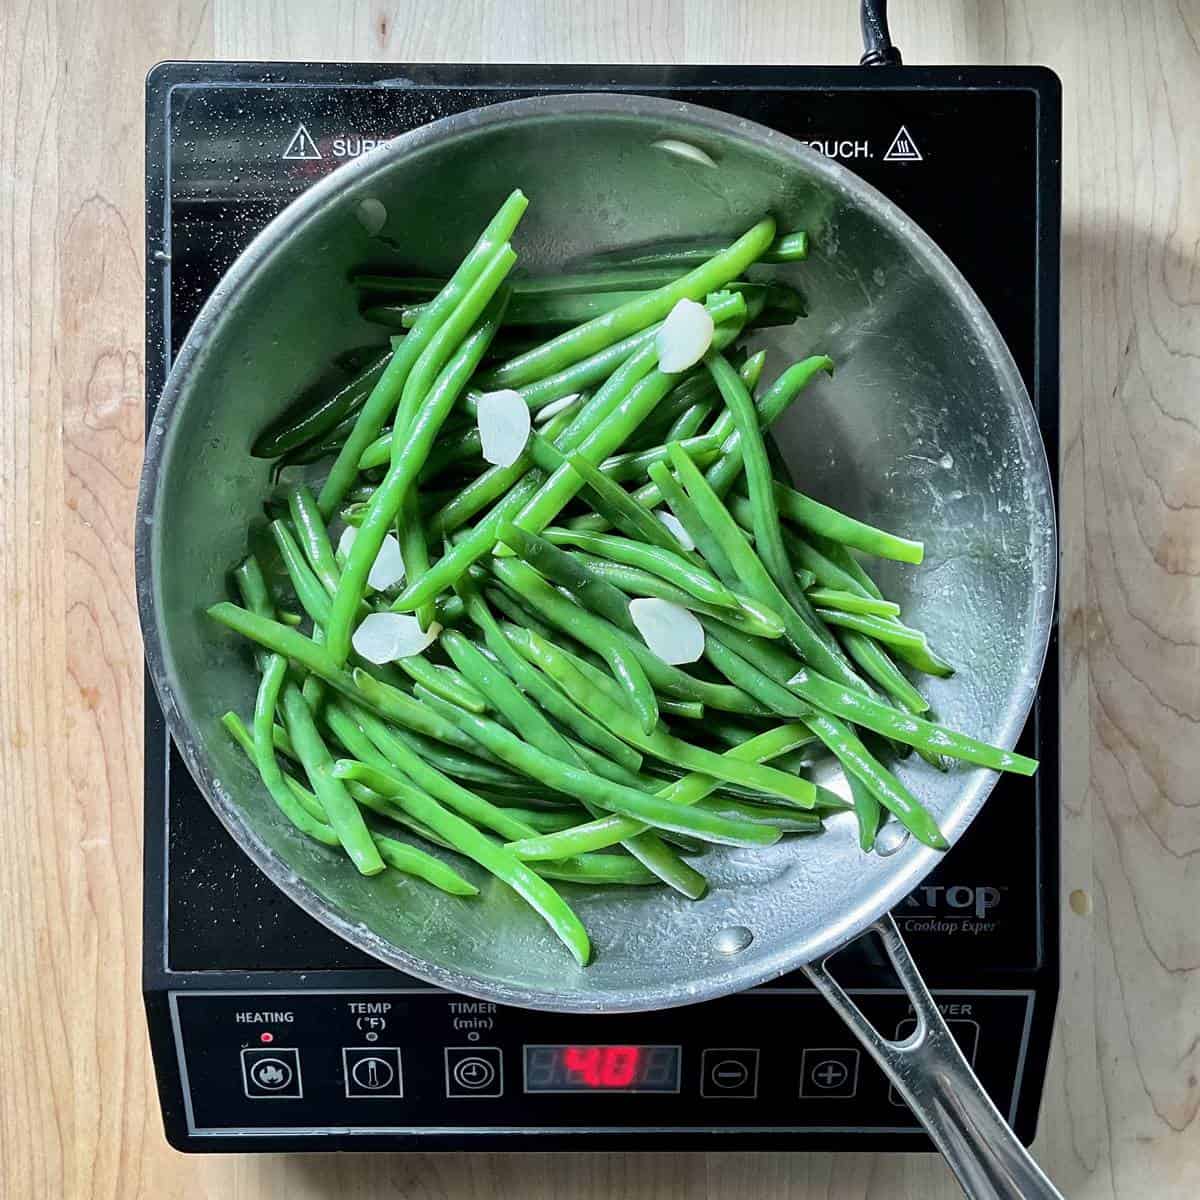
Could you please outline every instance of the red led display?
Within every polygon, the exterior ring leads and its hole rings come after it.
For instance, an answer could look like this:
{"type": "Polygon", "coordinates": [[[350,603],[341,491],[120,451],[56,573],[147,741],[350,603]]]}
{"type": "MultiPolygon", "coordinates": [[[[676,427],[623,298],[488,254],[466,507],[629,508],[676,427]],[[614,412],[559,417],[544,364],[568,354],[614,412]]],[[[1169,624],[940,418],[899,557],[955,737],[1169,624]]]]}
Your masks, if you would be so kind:
{"type": "Polygon", "coordinates": [[[564,1052],[564,1065],[567,1071],[575,1075],[588,1087],[605,1088],[620,1088],[629,1086],[636,1077],[641,1055],[640,1048],[633,1046],[567,1046],[564,1052]]]}
{"type": "Polygon", "coordinates": [[[527,1092],[673,1092],[678,1090],[681,1052],[679,1046],[643,1045],[575,1045],[534,1045],[525,1047],[525,1086],[527,1092]]]}

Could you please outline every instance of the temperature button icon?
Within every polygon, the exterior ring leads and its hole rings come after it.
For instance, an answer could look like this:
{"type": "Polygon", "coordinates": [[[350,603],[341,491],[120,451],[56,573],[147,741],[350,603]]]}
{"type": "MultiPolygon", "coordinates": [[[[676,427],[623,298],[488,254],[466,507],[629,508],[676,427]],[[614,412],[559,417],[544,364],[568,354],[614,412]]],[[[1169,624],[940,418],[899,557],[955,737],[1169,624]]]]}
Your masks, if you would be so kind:
{"type": "Polygon", "coordinates": [[[346,1098],[402,1098],[403,1092],[400,1052],[399,1048],[374,1046],[342,1049],[346,1098]]]}

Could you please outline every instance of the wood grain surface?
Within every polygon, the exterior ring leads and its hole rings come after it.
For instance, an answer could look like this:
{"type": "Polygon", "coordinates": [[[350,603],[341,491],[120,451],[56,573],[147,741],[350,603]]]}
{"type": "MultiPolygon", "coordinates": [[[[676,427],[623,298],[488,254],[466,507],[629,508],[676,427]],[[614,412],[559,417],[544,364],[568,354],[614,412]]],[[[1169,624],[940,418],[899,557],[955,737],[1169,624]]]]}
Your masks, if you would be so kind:
{"type": "MultiPolygon", "coordinates": [[[[941,1198],[959,1194],[946,1169],[932,1155],[712,1155],[180,1157],[163,1142],[140,1004],[140,651],[132,578],[132,525],[142,437],[142,75],[158,59],[183,57],[332,58],[410,61],[850,63],[860,52],[851,0],[660,0],[355,3],[348,0],[3,0],[0,4],[0,496],[4,614],[0,659],[0,962],[0,1194],[7,1198],[252,1198],[633,1197],[941,1198]]],[[[910,62],[1048,63],[1064,79],[1063,522],[1063,993],[1036,1152],[1069,1197],[1200,1196],[1200,587],[1200,7],[1195,0],[1093,0],[1089,3],[933,0],[893,4],[893,32],[910,62]]]]}

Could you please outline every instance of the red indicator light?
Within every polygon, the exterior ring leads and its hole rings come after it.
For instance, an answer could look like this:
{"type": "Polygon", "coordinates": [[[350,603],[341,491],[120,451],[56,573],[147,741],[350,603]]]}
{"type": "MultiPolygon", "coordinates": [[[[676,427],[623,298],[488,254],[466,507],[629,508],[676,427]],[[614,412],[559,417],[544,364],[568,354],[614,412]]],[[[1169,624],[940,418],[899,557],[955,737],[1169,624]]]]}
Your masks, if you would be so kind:
{"type": "Polygon", "coordinates": [[[271,1044],[274,1040],[274,1035],[269,1031],[262,1031],[260,1034],[260,1042],[264,1044],[271,1044]]]}
{"type": "Polygon", "coordinates": [[[587,1087],[602,1088],[617,1088],[628,1087],[636,1077],[642,1049],[632,1046],[570,1046],[565,1048],[563,1061],[565,1068],[587,1087]]]}

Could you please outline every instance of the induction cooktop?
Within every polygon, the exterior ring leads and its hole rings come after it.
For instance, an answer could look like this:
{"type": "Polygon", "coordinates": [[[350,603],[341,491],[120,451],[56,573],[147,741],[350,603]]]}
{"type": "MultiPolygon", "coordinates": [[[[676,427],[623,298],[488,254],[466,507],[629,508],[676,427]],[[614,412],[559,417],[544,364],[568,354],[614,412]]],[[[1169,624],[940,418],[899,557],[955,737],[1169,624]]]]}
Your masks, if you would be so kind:
{"type": "MultiPolygon", "coordinates": [[[[144,992],[164,1123],[170,1143],[184,1150],[396,1149],[928,1149],[917,1122],[840,1021],[800,975],[686,1009],[659,1013],[589,1016],[526,1012],[449,994],[364,956],[296,908],[238,849],[215,818],[174,749],[147,680],[146,701],[144,992]]],[[[809,144],[865,178],[913,216],[959,267],[989,309],[1015,357],[1037,411],[1053,470],[1058,458],[1059,85],[1052,73],[1038,68],[534,67],[166,62],[147,81],[147,420],[153,412],[173,356],[216,281],[260,228],[315,181],[388,138],[452,113],[505,100],[564,91],[625,91],[680,99],[742,115],[809,144]]],[[[995,1103],[1027,1142],[1035,1129],[1058,986],[1058,677],[1055,633],[1040,691],[1018,747],[1043,762],[1035,779],[1002,776],[986,808],[937,869],[896,911],[900,927],[955,1035],[995,1103]]],[[[870,943],[861,941],[840,957],[838,975],[883,1033],[903,1035],[911,1010],[870,943]]]]}

